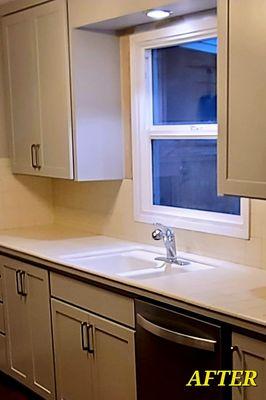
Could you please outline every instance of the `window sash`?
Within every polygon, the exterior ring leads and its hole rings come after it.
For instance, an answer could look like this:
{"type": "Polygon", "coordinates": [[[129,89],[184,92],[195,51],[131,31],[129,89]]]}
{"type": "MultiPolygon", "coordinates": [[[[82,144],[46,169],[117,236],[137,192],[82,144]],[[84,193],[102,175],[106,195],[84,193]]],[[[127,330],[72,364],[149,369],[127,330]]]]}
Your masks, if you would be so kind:
{"type": "MultiPolygon", "coordinates": [[[[144,47],[145,67],[145,91],[144,95],[145,111],[146,115],[145,122],[146,131],[149,132],[173,133],[179,134],[183,133],[188,135],[192,133],[193,135],[199,134],[203,135],[207,134],[212,135],[217,134],[217,124],[189,124],[181,125],[183,124],[167,125],[154,125],[153,120],[153,86],[152,63],[152,54],[151,49],[158,48],[169,47],[169,44],[160,46],[153,44],[153,46],[144,47]]],[[[217,29],[207,32],[198,34],[196,33],[192,36],[192,34],[188,35],[189,37],[183,37],[181,39],[176,38],[176,41],[171,43],[171,46],[178,45],[182,43],[189,43],[203,39],[211,39],[217,37],[217,29]]]]}

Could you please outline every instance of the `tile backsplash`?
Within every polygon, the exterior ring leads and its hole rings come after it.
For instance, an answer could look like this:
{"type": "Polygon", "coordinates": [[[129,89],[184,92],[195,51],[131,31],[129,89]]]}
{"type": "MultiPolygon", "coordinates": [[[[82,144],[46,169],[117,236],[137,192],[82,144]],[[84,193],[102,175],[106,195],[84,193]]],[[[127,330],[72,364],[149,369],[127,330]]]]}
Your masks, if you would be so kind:
{"type": "MultiPolygon", "coordinates": [[[[122,182],[101,182],[77,183],[58,180],[53,181],[55,216],[55,221],[70,226],[79,227],[95,234],[101,234],[113,236],[124,239],[156,244],[151,238],[152,225],[135,222],[133,212],[133,187],[132,180],[127,179],[122,182]]],[[[202,255],[224,259],[229,261],[266,269],[266,201],[256,200],[251,200],[251,239],[247,240],[208,234],[185,230],[176,230],[177,242],[177,249],[202,255]]]]}
{"type": "Polygon", "coordinates": [[[7,158],[0,158],[0,229],[7,229],[38,225],[49,224],[53,222],[53,208],[52,187],[52,183],[51,179],[41,178],[29,176],[13,175],[11,171],[10,160],[7,158]]]}

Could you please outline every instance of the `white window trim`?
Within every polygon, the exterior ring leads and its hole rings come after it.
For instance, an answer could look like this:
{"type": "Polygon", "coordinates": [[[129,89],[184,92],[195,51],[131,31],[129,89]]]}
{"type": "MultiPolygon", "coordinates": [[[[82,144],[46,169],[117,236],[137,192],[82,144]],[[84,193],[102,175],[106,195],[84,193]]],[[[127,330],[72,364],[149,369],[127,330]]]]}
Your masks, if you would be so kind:
{"type": "Polygon", "coordinates": [[[190,39],[197,40],[217,36],[217,20],[215,12],[208,12],[200,15],[188,16],[168,27],[132,35],[130,39],[131,73],[132,126],[133,162],[134,206],[134,212],[136,221],[148,223],[160,222],[177,228],[248,239],[249,235],[249,222],[250,204],[248,199],[241,199],[241,216],[203,211],[153,205],[152,196],[152,170],[151,139],[156,138],[166,139],[176,137],[183,138],[217,138],[217,125],[207,125],[179,126],[153,126],[152,111],[151,84],[146,78],[147,68],[151,68],[150,59],[146,51],[153,48],[164,47],[188,41],[190,39]]]}

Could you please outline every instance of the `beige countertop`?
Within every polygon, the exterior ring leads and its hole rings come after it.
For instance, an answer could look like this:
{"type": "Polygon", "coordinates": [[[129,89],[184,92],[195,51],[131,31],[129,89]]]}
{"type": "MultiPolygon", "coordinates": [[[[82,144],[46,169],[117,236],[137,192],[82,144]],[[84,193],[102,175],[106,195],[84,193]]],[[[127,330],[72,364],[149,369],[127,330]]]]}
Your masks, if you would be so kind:
{"type": "Polygon", "coordinates": [[[109,237],[99,236],[91,236],[79,230],[54,225],[49,226],[20,229],[14,230],[0,231],[0,246],[1,250],[8,253],[13,251],[21,254],[22,258],[33,257],[49,263],[55,263],[56,268],[60,271],[60,265],[75,274],[81,271],[96,277],[107,278],[109,282],[117,282],[132,290],[144,291],[199,307],[228,316],[259,325],[266,330],[266,271],[227,262],[190,254],[180,253],[182,257],[212,266],[215,268],[186,273],[173,274],[157,277],[119,277],[113,274],[95,269],[91,269],[76,265],[73,261],[69,263],[66,257],[89,255],[100,253],[132,249],[144,249],[163,254],[165,249],[138,243],[124,241],[109,237]]]}

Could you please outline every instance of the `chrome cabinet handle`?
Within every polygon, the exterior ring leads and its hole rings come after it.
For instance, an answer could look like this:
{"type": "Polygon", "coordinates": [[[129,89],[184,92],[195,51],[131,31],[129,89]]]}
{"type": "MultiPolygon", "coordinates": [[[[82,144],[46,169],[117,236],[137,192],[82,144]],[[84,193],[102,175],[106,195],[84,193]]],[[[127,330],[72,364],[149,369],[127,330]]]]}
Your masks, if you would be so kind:
{"type": "Polygon", "coordinates": [[[93,336],[94,330],[93,325],[90,324],[88,327],[88,331],[87,329],[88,335],[88,351],[90,354],[94,354],[94,334],[93,336]]]}
{"type": "Polygon", "coordinates": [[[17,294],[20,295],[22,294],[21,286],[20,273],[22,271],[18,270],[16,272],[16,284],[17,294]]]}
{"type": "Polygon", "coordinates": [[[167,329],[157,325],[147,320],[139,314],[137,314],[137,323],[144,329],[152,334],[169,341],[182,345],[203,350],[214,352],[217,341],[215,340],[206,339],[189,335],[184,334],[167,329]]]}
{"type": "Polygon", "coordinates": [[[87,351],[89,350],[88,337],[88,324],[86,322],[82,322],[84,323],[81,323],[81,346],[83,351],[87,351]]]}
{"type": "Polygon", "coordinates": [[[93,325],[84,322],[82,323],[81,324],[81,342],[82,350],[87,352],[91,354],[94,354],[94,349],[92,345],[93,343],[93,325]]]}
{"type": "Polygon", "coordinates": [[[31,146],[31,158],[32,168],[36,169],[37,167],[36,152],[36,146],[37,145],[33,144],[31,146]]]}
{"type": "Polygon", "coordinates": [[[26,283],[26,273],[24,271],[20,271],[20,275],[21,289],[21,295],[25,297],[27,296],[26,283]]]}
{"type": "Polygon", "coordinates": [[[26,297],[27,296],[26,285],[26,274],[25,272],[21,270],[17,270],[16,273],[16,285],[17,293],[18,295],[26,297]]]}
{"type": "Polygon", "coordinates": [[[36,161],[36,168],[40,170],[41,169],[40,158],[40,154],[39,156],[40,150],[40,144],[36,144],[38,145],[35,145],[36,161]]]}

